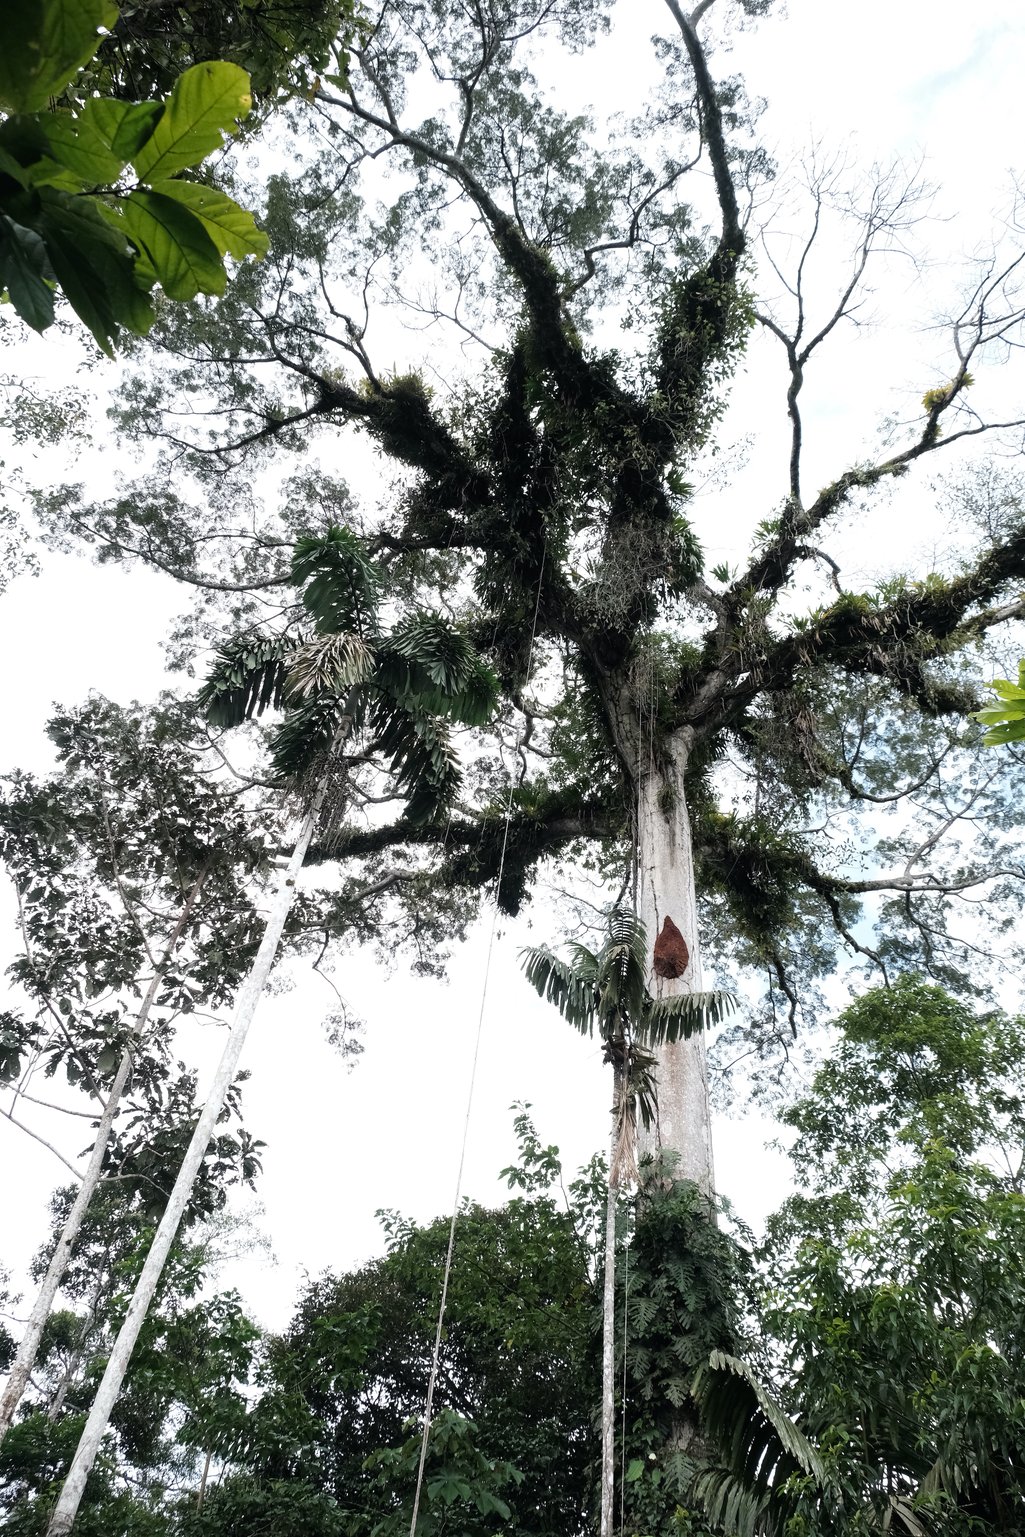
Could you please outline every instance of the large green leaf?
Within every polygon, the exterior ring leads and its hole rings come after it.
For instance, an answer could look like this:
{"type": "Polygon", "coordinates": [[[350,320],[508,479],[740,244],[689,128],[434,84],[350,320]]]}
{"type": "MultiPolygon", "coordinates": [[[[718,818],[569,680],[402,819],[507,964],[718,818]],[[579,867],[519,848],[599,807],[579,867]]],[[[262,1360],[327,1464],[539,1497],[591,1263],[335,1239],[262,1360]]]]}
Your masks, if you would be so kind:
{"type": "Polygon", "coordinates": [[[148,294],[139,287],[131,248],[121,235],[106,221],[90,198],[74,198],[65,192],[44,187],[40,193],[42,212],[36,225],[45,242],[55,276],[72,307],[89,328],[101,349],[111,356],[121,326],[143,335],[152,323],[153,309],[148,294]]]}
{"type": "Polygon", "coordinates": [[[188,301],[201,292],[218,295],[223,293],[227,279],[220,253],[201,222],[180,203],[159,193],[143,188],[132,193],[121,205],[124,224],[133,241],[145,252],[160,283],[170,298],[188,301]]]}
{"type": "Polygon", "coordinates": [[[122,165],[133,158],[152,135],[165,109],[164,102],[147,102],[135,103],[103,98],[92,98],[82,108],[81,119],[99,137],[110,152],[122,165]]]}
{"type": "Polygon", "coordinates": [[[321,633],[352,633],[372,642],[378,635],[377,613],[381,583],[381,572],[366,555],[357,536],[342,526],[332,526],[325,535],[304,535],[297,540],[292,558],[291,579],[294,585],[303,587],[302,600],[321,633]]]}
{"type": "Polygon", "coordinates": [[[486,724],[494,709],[498,681],[481,660],[467,636],[442,615],[426,611],[409,617],[396,627],[381,646],[379,654],[379,681],[398,701],[415,700],[419,708],[470,724],[486,724]]]}
{"type": "Polygon", "coordinates": [[[152,183],[152,191],[180,203],[198,220],[221,254],[228,254],[240,260],[246,256],[264,257],[269,247],[268,236],[259,229],[252,214],[218,190],[192,182],[171,180],[152,183]]]}
{"type": "Polygon", "coordinates": [[[268,709],[280,708],[288,660],[295,650],[295,643],[280,636],[264,637],[249,637],[232,640],[219,649],[209,675],[199,691],[199,701],[211,723],[224,728],[234,727],[268,709]]]}
{"type": "Polygon", "coordinates": [[[3,35],[0,50],[0,105],[16,112],[32,112],[47,107],[50,97],[58,93],[94,54],[100,42],[100,28],[111,28],[117,20],[117,7],[110,0],[5,0],[2,21],[3,35]]]}
{"type": "Polygon", "coordinates": [[[18,315],[34,329],[41,332],[52,323],[54,316],[54,298],[52,286],[46,279],[51,270],[44,243],[37,233],[0,215],[0,290],[6,289],[10,301],[18,315]]]}
{"type": "Polygon", "coordinates": [[[225,133],[235,133],[238,119],[249,113],[251,105],[248,74],[238,66],[224,62],[208,62],[193,66],[179,77],[152,134],[133,157],[133,163],[140,180],[152,182],[165,180],[201,162],[207,155],[221,147],[225,133]]]}
{"type": "Polygon", "coordinates": [[[72,173],[87,187],[100,187],[116,181],[123,168],[124,158],[119,159],[112,151],[108,143],[92,121],[86,116],[77,117],[69,112],[63,111],[48,115],[45,120],[45,130],[51,154],[58,163],[72,173]]]}

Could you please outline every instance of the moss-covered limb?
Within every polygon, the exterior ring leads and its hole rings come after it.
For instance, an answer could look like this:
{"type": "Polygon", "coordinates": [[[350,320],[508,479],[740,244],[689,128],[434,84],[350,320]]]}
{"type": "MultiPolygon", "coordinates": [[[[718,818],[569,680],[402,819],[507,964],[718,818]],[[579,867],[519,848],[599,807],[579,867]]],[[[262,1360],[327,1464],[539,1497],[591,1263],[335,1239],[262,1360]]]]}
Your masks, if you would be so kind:
{"type": "Polygon", "coordinates": [[[579,784],[554,792],[545,787],[527,785],[514,790],[508,819],[504,807],[494,806],[482,812],[479,818],[457,817],[446,823],[416,825],[402,820],[374,829],[345,831],[326,845],[313,845],[307,857],[307,865],[375,854],[394,849],[433,848],[442,852],[431,879],[452,889],[476,890],[502,880],[496,896],[501,910],[515,915],[523,901],[529,876],[540,861],[554,856],[579,839],[611,839],[624,831],[612,809],[582,794],[579,784]]]}
{"type": "Polygon", "coordinates": [[[753,595],[778,591],[788,582],[797,561],[806,556],[803,547],[809,535],[849,506],[853,493],[869,490],[886,481],[901,477],[919,458],[965,439],[1011,428],[1021,429],[1025,419],[995,423],[982,423],[940,436],[941,417],[957,400],[969,377],[965,373],[955,388],[928,394],[926,416],[919,437],[904,451],[874,465],[852,466],[821,491],[807,508],[792,496],[780,518],[776,536],[761,549],[749,566],[733,583],[723,598],[732,613],[741,613],[753,595]]]}
{"type": "Polygon", "coordinates": [[[703,49],[691,18],[685,15],[677,0],[665,0],[679,27],[694,73],[705,141],[713,171],[722,221],[721,246],[738,256],[743,248],[744,238],[734,186],[730,169],[721,113],[703,49]]]}
{"type": "Polygon", "coordinates": [[[972,691],[929,676],[925,665],[1021,613],[1021,600],[993,604],[1010,583],[1025,580],[1025,527],[1012,531],[1004,541],[984,552],[972,568],[957,577],[910,586],[888,600],[869,595],[848,593],[804,627],[753,656],[749,651],[736,651],[731,672],[719,658],[719,689],[678,698],[682,716],[702,732],[713,731],[736,722],[759,695],[789,689],[802,669],[829,665],[853,675],[872,675],[889,680],[901,695],[913,699],[931,715],[973,709],[972,691]]]}

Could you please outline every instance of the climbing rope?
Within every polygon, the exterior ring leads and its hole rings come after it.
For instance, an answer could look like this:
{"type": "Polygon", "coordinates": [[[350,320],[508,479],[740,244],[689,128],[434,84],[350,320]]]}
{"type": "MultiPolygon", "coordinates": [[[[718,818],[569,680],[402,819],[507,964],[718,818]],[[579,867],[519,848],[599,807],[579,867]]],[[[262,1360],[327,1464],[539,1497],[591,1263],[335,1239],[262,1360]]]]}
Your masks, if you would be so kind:
{"type": "MultiPolygon", "coordinates": [[[[448,1240],[427,1394],[410,1532],[410,1537],[415,1537],[427,1457],[435,1391],[440,1365],[441,1347],[469,1132],[498,915],[498,901],[501,891],[508,843],[515,778],[510,774],[496,887],[496,900],[492,916],[472,1060],[460,1155],[448,1240]]],[[[530,682],[547,548],[543,546],[528,652],[525,685],[530,682]]]]}

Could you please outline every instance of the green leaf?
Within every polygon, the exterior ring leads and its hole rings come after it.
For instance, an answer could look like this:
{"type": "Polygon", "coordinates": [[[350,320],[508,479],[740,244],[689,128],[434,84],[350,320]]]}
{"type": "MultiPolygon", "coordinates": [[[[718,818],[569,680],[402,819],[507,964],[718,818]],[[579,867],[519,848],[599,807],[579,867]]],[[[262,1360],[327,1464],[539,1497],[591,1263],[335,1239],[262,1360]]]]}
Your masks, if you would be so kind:
{"type": "Polygon", "coordinates": [[[117,19],[117,8],[110,0],[5,0],[3,20],[3,46],[0,50],[0,104],[17,112],[33,112],[46,107],[51,96],[57,94],[95,53],[100,41],[100,28],[112,28],[117,19]]]}
{"type": "Polygon", "coordinates": [[[45,120],[45,130],[51,154],[58,163],[72,173],[87,187],[100,187],[115,181],[123,169],[124,159],[118,159],[97,129],[86,117],[77,118],[68,111],[50,114],[45,120]]]}
{"type": "Polygon", "coordinates": [[[80,116],[100,138],[113,157],[117,157],[122,165],[133,158],[150,138],[165,110],[164,102],[133,103],[101,98],[88,100],[80,116]]]}
{"type": "Polygon", "coordinates": [[[251,105],[248,74],[238,66],[224,62],[208,62],[193,66],[179,77],[152,134],[132,159],[141,181],[162,181],[201,162],[207,155],[221,147],[224,133],[235,133],[238,120],[249,112],[251,105]]]}
{"type": "Polygon", "coordinates": [[[221,255],[229,254],[239,260],[250,255],[260,258],[266,254],[270,244],[267,235],[257,227],[254,217],[222,192],[196,183],[179,180],[169,180],[151,184],[153,192],[179,202],[200,222],[221,255]]]}
{"type": "Polygon", "coordinates": [[[191,300],[200,292],[218,295],[223,293],[227,279],[222,260],[216,246],[201,223],[181,204],[161,194],[140,188],[120,204],[125,226],[131,237],[145,253],[167,295],[176,300],[191,300]]]}
{"type": "Polygon", "coordinates": [[[38,223],[56,277],[68,301],[88,327],[102,350],[110,356],[121,327],[143,335],[152,323],[153,311],[148,295],[139,287],[130,246],[100,213],[93,199],[72,197],[55,189],[42,189],[40,196],[44,207],[38,223]]]}
{"type": "Polygon", "coordinates": [[[6,289],[11,303],[18,315],[35,330],[41,332],[54,322],[54,298],[52,286],[46,280],[50,267],[44,242],[36,232],[0,215],[0,288],[6,289]]]}

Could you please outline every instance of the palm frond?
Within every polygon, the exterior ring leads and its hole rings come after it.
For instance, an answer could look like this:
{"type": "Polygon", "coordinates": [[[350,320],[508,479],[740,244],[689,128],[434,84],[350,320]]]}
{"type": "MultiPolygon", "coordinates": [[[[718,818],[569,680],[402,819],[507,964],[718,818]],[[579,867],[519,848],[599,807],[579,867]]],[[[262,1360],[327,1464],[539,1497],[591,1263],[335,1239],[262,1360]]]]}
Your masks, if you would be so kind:
{"type": "Polygon", "coordinates": [[[461,783],[461,772],[446,724],[419,707],[419,701],[398,701],[379,694],[373,701],[370,723],[372,734],[370,747],[388,757],[399,788],[406,793],[405,815],[411,821],[424,822],[437,816],[450,804],[461,783]]]}
{"type": "Polygon", "coordinates": [[[712,1351],[707,1362],[696,1370],[690,1389],[700,1408],[703,1429],[719,1446],[729,1470],[742,1480],[747,1489],[769,1493],[794,1473],[813,1477],[820,1486],[826,1483],[826,1471],[814,1446],[776,1402],[745,1361],[721,1351],[712,1351]]]}
{"type": "Polygon", "coordinates": [[[671,1044],[718,1024],[739,1007],[739,999],[729,991],[715,990],[649,1000],[638,1025],[638,1032],[651,1044],[671,1044]]]}
{"type": "Polygon", "coordinates": [[[748,1488],[741,1479],[727,1470],[717,1468],[702,1471],[695,1480],[693,1487],[694,1497],[700,1505],[711,1526],[730,1537],[773,1537],[780,1529],[779,1519],[771,1509],[771,1497],[765,1490],[759,1493],[748,1488]]]}
{"type": "Polygon", "coordinates": [[[366,641],[374,641],[379,633],[377,616],[381,585],[381,574],[377,566],[367,557],[357,536],[344,527],[333,526],[323,536],[307,535],[297,539],[292,558],[291,577],[292,584],[303,588],[302,601],[314,620],[318,632],[325,634],[344,632],[355,635],[366,641]]]}
{"type": "Polygon", "coordinates": [[[374,653],[358,635],[347,631],[334,634],[318,635],[295,650],[289,660],[283,691],[289,702],[302,702],[313,698],[347,693],[353,686],[367,681],[373,673],[374,653]]]}
{"type": "Polygon", "coordinates": [[[212,667],[198,694],[199,702],[208,720],[216,726],[227,728],[236,726],[269,708],[278,709],[281,704],[288,662],[296,648],[295,640],[280,636],[256,637],[239,637],[226,643],[216,652],[212,667]]]}
{"type": "Polygon", "coordinates": [[[445,617],[430,611],[405,618],[381,644],[379,650],[378,685],[399,702],[415,699],[419,710],[469,724],[485,724],[493,713],[498,689],[496,677],[484,664],[467,636],[445,617]]]}
{"type": "Polygon", "coordinates": [[[598,959],[582,946],[576,946],[577,960],[573,965],[561,959],[546,946],[528,948],[521,952],[521,962],[527,981],[543,999],[554,1004],[567,1021],[585,1035],[593,1033],[596,1017],[596,1000],[593,976],[598,966],[598,959]]]}
{"type": "Polygon", "coordinates": [[[328,762],[343,716],[344,702],[333,696],[326,699],[313,699],[290,711],[271,738],[271,763],[274,774],[285,782],[299,782],[310,776],[319,774],[328,762]]]}

